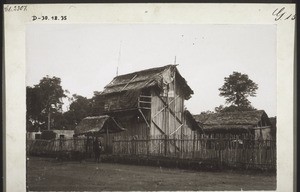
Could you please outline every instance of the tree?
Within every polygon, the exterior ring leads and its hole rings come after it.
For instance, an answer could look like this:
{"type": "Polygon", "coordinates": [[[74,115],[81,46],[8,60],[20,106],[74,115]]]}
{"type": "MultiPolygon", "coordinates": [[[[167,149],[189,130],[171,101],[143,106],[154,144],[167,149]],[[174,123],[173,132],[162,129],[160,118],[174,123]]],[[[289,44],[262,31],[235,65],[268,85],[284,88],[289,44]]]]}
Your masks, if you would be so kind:
{"type": "Polygon", "coordinates": [[[230,77],[225,77],[224,80],[225,81],[224,85],[220,88],[219,89],[220,93],[219,95],[226,98],[226,103],[235,106],[239,108],[252,108],[251,103],[248,99],[249,96],[254,97],[256,96],[256,90],[258,89],[258,85],[250,79],[249,78],[247,74],[242,74],[238,72],[232,72],[234,73],[228,76],[230,77]]]}
{"type": "Polygon", "coordinates": [[[38,128],[42,125],[43,119],[42,115],[41,114],[42,108],[40,95],[37,88],[28,86],[26,88],[26,105],[27,109],[26,116],[26,123],[27,131],[38,131],[38,128]]]}
{"type": "Polygon", "coordinates": [[[229,112],[244,111],[250,111],[257,110],[254,107],[250,106],[237,106],[233,105],[227,106],[220,105],[219,107],[215,107],[215,112],[229,112]]]}
{"type": "Polygon", "coordinates": [[[51,77],[47,76],[42,78],[38,84],[32,87],[28,86],[26,88],[27,96],[26,100],[27,106],[27,125],[37,126],[42,129],[47,127],[50,128],[51,121],[50,116],[55,113],[61,113],[62,106],[63,102],[62,103],[62,98],[66,97],[65,93],[68,90],[63,90],[61,85],[61,79],[57,77],[51,77]],[[46,126],[47,122],[48,120],[48,126],[46,126]]]}
{"type": "Polygon", "coordinates": [[[73,102],[70,104],[69,111],[65,112],[64,115],[69,127],[74,127],[84,118],[90,115],[91,115],[91,101],[85,97],[78,95],[74,94],[73,97],[73,102]]]}
{"type": "Polygon", "coordinates": [[[95,91],[94,94],[94,95],[90,100],[91,108],[91,112],[90,110],[91,115],[96,116],[103,114],[104,111],[103,110],[105,104],[104,101],[103,97],[100,92],[95,91]]]}
{"type": "Polygon", "coordinates": [[[225,108],[223,107],[225,106],[221,105],[217,107],[215,107],[215,112],[219,113],[217,112],[223,112],[221,111],[225,108]]]}
{"type": "Polygon", "coordinates": [[[35,86],[38,90],[39,88],[39,92],[41,95],[42,101],[42,105],[44,109],[46,112],[50,112],[52,109],[57,110],[61,110],[63,102],[62,103],[62,98],[66,97],[65,93],[63,93],[67,90],[63,90],[61,85],[61,79],[55,76],[51,78],[48,76],[47,76],[42,79],[41,79],[39,84],[35,86]]]}

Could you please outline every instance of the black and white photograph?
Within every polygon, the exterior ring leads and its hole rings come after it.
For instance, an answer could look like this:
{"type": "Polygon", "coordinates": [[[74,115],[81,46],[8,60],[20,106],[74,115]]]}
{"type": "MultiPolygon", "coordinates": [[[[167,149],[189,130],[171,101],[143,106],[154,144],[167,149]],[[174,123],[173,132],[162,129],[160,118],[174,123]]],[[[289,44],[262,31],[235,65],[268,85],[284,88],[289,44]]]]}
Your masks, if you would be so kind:
{"type": "Polygon", "coordinates": [[[27,145],[27,182],[29,190],[126,190],[131,191],[148,190],[152,191],[163,190],[276,190],[276,28],[272,25],[101,25],[72,25],[29,25],[26,32],[27,67],[26,65],[27,145]],[[251,170],[258,173],[249,174],[251,170]],[[238,172],[228,170],[241,170],[238,172]]]}
{"type": "MultiPolygon", "coordinates": [[[[25,182],[27,191],[263,191],[276,191],[278,176],[278,147],[279,129],[286,128],[278,126],[277,120],[279,115],[278,87],[283,87],[278,80],[278,29],[276,24],[184,23],[104,23],[83,22],[63,23],[45,23],[35,20],[67,20],[70,16],[58,15],[32,15],[24,30],[25,64],[24,68],[26,111],[25,160],[25,182]]],[[[148,9],[140,10],[148,15],[148,9]]]]}

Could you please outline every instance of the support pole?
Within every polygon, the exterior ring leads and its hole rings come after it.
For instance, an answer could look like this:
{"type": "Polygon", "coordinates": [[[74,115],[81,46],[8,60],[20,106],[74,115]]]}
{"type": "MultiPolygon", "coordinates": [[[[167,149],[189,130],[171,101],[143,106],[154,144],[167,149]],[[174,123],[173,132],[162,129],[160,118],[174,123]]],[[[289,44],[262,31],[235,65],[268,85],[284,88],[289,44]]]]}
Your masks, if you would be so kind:
{"type": "Polygon", "coordinates": [[[49,108],[48,117],[48,130],[50,130],[51,122],[51,118],[50,120],[51,114],[50,115],[50,110],[49,108]]]}
{"type": "Polygon", "coordinates": [[[149,147],[150,136],[149,138],[150,134],[150,129],[151,129],[150,125],[147,120],[141,109],[138,109],[144,120],[148,128],[146,131],[147,135],[146,133],[146,139],[145,137],[146,140],[147,150],[146,154],[147,152],[147,157],[149,155],[150,145],[149,147]]]}
{"type": "Polygon", "coordinates": [[[164,148],[165,156],[167,156],[167,151],[168,147],[167,143],[168,139],[167,141],[167,135],[164,135],[164,140],[165,142],[164,143],[165,147],[164,145],[165,150],[164,148]]]}
{"type": "Polygon", "coordinates": [[[192,158],[196,157],[195,156],[195,134],[193,134],[193,149],[192,158]]]}
{"type": "MultiPolygon", "coordinates": [[[[174,109],[175,117],[177,117],[176,102],[176,79],[175,75],[176,77],[175,69],[173,73],[174,73],[174,81],[173,79],[174,87],[174,91],[173,89],[174,93],[174,109]]],[[[174,128],[176,128],[176,118],[174,118],[174,128]]],[[[176,63],[176,55],[175,57],[175,65],[176,63]]]]}
{"type": "Polygon", "coordinates": [[[109,137],[108,129],[108,125],[106,125],[106,148],[105,152],[109,151],[108,150],[108,135],[109,137]]]}
{"type": "Polygon", "coordinates": [[[165,85],[167,86],[167,90],[166,93],[167,91],[165,106],[166,104],[165,113],[165,131],[168,136],[169,133],[169,117],[168,119],[169,115],[168,111],[167,109],[169,108],[168,101],[169,84],[165,85]]]}

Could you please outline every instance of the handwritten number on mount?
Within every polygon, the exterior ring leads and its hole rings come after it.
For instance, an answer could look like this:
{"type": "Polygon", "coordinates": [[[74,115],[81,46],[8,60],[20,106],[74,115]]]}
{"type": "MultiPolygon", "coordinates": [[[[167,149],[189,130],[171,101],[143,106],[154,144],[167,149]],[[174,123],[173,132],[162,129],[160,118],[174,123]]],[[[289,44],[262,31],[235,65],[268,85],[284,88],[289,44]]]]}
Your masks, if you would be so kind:
{"type": "Polygon", "coordinates": [[[14,12],[23,11],[27,11],[27,5],[22,6],[24,5],[7,5],[4,7],[4,11],[7,12],[14,12]]]}
{"type": "Polygon", "coordinates": [[[291,20],[295,20],[296,18],[296,14],[290,14],[285,11],[285,7],[280,8],[282,9],[277,8],[273,11],[272,15],[275,16],[275,21],[282,20],[286,20],[290,19],[291,20]]]}

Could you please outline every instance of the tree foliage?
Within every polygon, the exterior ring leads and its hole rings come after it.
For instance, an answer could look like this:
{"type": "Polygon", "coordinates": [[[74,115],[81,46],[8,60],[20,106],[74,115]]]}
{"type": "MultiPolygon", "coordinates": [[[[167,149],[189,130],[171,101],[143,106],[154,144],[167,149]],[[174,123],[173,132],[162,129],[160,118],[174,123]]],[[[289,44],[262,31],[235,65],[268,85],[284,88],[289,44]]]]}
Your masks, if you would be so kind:
{"type": "Polygon", "coordinates": [[[26,101],[27,111],[26,115],[27,125],[27,130],[36,130],[38,126],[41,130],[46,128],[47,117],[48,113],[55,114],[57,115],[63,111],[61,111],[63,102],[62,103],[62,98],[66,97],[65,92],[67,91],[62,89],[61,83],[61,79],[57,77],[51,77],[47,76],[42,78],[38,84],[32,87],[28,86],[26,88],[26,101]]]}
{"type": "Polygon", "coordinates": [[[39,84],[35,86],[38,89],[42,99],[42,104],[44,111],[45,109],[47,113],[48,112],[52,109],[57,110],[61,110],[63,102],[62,103],[62,98],[65,97],[66,97],[65,92],[66,91],[62,89],[61,83],[61,79],[55,76],[51,78],[48,76],[45,77],[41,79],[39,84]]]}
{"type": "Polygon", "coordinates": [[[233,105],[227,106],[220,105],[220,106],[215,108],[215,112],[229,112],[244,111],[250,111],[257,110],[254,107],[250,106],[237,106],[233,105]]]}
{"type": "Polygon", "coordinates": [[[91,108],[91,112],[90,110],[91,115],[96,116],[103,114],[104,111],[103,110],[104,103],[103,98],[100,94],[102,92],[98,92],[96,91],[95,90],[94,95],[90,100],[91,108]]]}
{"type": "Polygon", "coordinates": [[[88,99],[85,97],[78,95],[74,94],[73,96],[72,103],[71,103],[68,111],[64,113],[64,117],[67,123],[67,127],[71,128],[72,129],[84,118],[91,115],[91,104],[92,106],[90,99],[88,99]]]}
{"type": "Polygon", "coordinates": [[[26,91],[27,97],[26,96],[27,111],[26,115],[27,125],[27,131],[37,131],[38,129],[43,130],[47,129],[48,114],[51,113],[51,128],[58,129],[74,129],[77,124],[85,117],[95,115],[99,115],[98,106],[101,99],[95,99],[97,94],[91,99],[75,94],[69,97],[70,105],[68,111],[64,112],[62,110],[62,106],[63,104],[62,99],[67,97],[66,93],[70,93],[68,91],[63,89],[61,85],[61,79],[57,77],[51,77],[47,76],[42,78],[38,84],[31,87],[29,86],[26,87],[26,91]]]}
{"type": "Polygon", "coordinates": [[[256,96],[256,90],[258,89],[258,85],[250,79],[249,78],[247,74],[242,74],[238,72],[232,72],[234,73],[228,76],[230,77],[225,77],[224,80],[225,81],[223,86],[219,89],[220,93],[219,95],[226,98],[226,103],[239,108],[243,108],[247,109],[248,108],[252,108],[251,103],[248,99],[249,96],[254,97],[256,96]]]}

